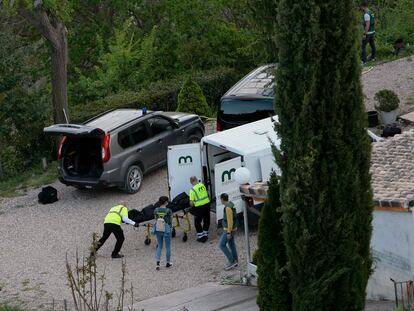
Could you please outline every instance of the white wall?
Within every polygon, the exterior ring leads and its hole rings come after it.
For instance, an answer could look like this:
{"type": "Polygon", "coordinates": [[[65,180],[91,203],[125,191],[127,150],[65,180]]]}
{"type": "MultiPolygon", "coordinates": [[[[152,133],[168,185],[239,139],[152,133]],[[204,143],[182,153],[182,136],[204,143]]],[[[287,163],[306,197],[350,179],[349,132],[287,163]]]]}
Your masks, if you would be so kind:
{"type": "Polygon", "coordinates": [[[395,296],[393,284],[390,279],[391,277],[396,281],[405,281],[414,279],[414,218],[411,212],[405,213],[401,212],[379,211],[375,210],[373,220],[373,232],[371,244],[373,254],[374,266],[373,264],[374,271],[369,280],[367,290],[367,299],[384,299],[395,300],[395,296]]]}

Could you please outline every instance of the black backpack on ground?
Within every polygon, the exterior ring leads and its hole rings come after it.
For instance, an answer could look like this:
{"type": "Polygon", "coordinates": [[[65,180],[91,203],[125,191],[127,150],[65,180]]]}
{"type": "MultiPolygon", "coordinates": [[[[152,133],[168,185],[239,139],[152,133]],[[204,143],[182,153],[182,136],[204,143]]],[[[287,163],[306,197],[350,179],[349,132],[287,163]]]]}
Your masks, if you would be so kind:
{"type": "Polygon", "coordinates": [[[401,134],[401,128],[398,127],[394,125],[390,126],[388,126],[383,129],[382,136],[383,137],[387,138],[388,137],[392,137],[396,135],[397,134],[401,134]]]}
{"type": "Polygon", "coordinates": [[[50,204],[55,202],[58,201],[57,192],[57,191],[54,187],[48,186],[47,187],[43,187],[41,192],[38,195],[38,202],[42,204],[50,204]]]}

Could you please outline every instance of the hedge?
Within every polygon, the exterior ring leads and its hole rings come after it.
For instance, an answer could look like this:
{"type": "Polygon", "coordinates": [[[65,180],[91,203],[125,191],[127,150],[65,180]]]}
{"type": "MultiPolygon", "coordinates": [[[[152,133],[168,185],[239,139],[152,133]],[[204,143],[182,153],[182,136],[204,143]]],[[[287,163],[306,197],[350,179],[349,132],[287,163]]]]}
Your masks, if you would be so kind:
{"type": "MultiPolygon", "coordinates": [[[[70,110],[70,119],[71,123],[80,123],[85,121],[92,117],[111,109],[124,108],[139,108],[146,107],[152,110],[157,110],[174,111],[177,107],[177,96],[187,76],[186,74],[173,79],[151,83],[144,89],[137,91],[128,91],[108,96],[104,98],[81,105],[72,106],[70,110]]],[[[207,70],[209,71],[198,72],[194,74],[194,80],[199,84],[205,95],[208,103],[211,107],[215,106],[219,101],[222,95],[235,83],[242,77],[242,74],[231,68],[223,67],[207,70]]]]}

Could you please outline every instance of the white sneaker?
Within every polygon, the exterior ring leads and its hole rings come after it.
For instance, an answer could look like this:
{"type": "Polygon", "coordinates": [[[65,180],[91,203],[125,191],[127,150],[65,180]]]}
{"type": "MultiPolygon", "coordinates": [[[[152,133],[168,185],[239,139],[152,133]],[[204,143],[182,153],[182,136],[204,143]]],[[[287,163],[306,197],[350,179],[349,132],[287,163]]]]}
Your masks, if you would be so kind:
{"type": "Polygon", "coordinates": [[[230,270],[231,270],[237,267],[238,265],[238,263],[236,262],[234,262],[229,264],[223,269],[227,271],[230,270]]]}

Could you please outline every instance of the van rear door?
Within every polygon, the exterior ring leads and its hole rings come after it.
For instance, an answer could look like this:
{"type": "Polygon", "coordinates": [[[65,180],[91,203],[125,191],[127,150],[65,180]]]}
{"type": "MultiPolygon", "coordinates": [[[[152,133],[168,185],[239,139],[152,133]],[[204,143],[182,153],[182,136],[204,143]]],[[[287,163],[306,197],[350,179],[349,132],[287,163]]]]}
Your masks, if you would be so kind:
{"type": "Polygon", "coordinates": [[[200,180],[202,180],[202,170],[201,147],[201,143],[196,143],[192,144],[186,144],[170,146],[168,147],[167,158],[168,180],[170,198],[171,200],[183,192],[189,193],[189,189],[191,188],[190,179],[191,176],[195,176],[200,180]]]}
{"type": "Polygon", "coordinates": [[[57,124],[49,126],[43,129],[43,132],[47,135],[53,135],[57,136],[60,135],[76,137],[98,137],[102,136],[106,133],[101,129],[85,125],[69,124],[57,124]]]}
{"type": "Polygon", "coordinates": [[[241,157],[237,157],[227,161],[216,164],[214,168],[215,176],[215,185],[216,207],[216,218],[217,224],[223,217],[223,210],[224,206],[221,204],[220,195],[223,193],[227,193],[229,197],[229,200],[233,202],[237,211],[237,213],[241,213],[243,210],[243,203],[239,189],[239,185],[236,181],[234,177],[235,172],[237,168],[241,167],[241,157]]]}

